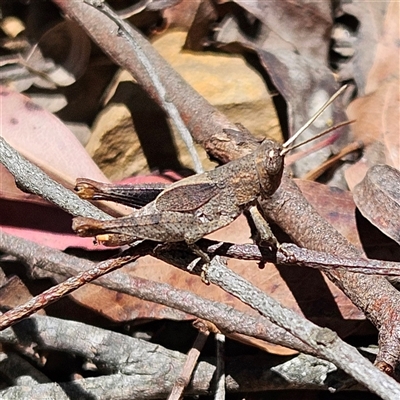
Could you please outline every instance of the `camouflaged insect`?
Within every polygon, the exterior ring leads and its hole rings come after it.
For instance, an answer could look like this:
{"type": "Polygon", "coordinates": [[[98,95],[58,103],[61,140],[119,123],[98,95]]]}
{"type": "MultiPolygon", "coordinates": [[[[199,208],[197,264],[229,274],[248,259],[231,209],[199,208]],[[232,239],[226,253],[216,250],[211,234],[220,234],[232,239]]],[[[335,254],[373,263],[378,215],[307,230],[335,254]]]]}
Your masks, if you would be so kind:
{"type": "Polygon", "coordinates": [[[253,153],[228,163],[213,170],[192,176],[181,180],[169,186],[164,190],[152,201],[142,208],[135,210],[128,216],[105,221],[101,221],[89,218],[77,217],[73,219],[73,229],[80,236],[96,236],[97,240],[107,246],[115,246],[132,243],[137,240],[146,239],[161,242],[175,242],[184,241],[190,245],[194,243],[206,235],[231,223],[247,208],[254,205],[258,196],[271,196],[279,186],[283,171],[284,159],[281,146],[271,140],[265,140],[253,153]]]}

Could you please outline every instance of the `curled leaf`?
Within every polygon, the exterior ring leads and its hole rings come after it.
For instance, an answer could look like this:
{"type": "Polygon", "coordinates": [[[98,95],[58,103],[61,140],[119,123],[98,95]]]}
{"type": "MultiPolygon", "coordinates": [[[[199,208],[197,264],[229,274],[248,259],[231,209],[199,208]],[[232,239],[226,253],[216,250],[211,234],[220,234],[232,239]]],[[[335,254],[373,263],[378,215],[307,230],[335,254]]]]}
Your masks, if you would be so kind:
{"type": "Polygon", "coordinates": [[[375,165],[369,169],[365,177],[354,189],[354,200],[362,215],[388,236],[400,244],[400,171],[388,165],[375,165]]]}

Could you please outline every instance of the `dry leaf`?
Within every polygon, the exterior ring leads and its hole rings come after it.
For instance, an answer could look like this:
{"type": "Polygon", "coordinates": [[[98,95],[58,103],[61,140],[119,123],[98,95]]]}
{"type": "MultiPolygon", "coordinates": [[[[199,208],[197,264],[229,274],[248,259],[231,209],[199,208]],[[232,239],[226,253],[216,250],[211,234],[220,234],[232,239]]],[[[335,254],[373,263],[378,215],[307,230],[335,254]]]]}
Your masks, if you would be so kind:
{"type": "Polygon", "coordinates": [[[364,216],[374,225],[388,236],[400,244],[400,171],[387,165],[375,165],[369,169],[365,177],[354,189],[354,199],[358,208],[364,216]]]}
{"type": "MultiPolygon", "coordinates": [[[[391,1],[388,8],[382,33],[375,56],[375,61],[369,73],[366,88],[366,95],[353,101],[348,107],[347,112],[350,119],[355,119],[356,123],[352,127],[356,139],[363,141],[367,147],[365,153],[363,162],[370,166],[377,164],[388,164],[395,168],[400,169],[400,124],[399,58],[400,56],[398,43],[400,39],[399,32],[400,4],[395,1],[391,1]]],[[[346,179],[353,185],[363,179],[362,173],[366,168],[353,168],[346,172],[346,179]]]]}

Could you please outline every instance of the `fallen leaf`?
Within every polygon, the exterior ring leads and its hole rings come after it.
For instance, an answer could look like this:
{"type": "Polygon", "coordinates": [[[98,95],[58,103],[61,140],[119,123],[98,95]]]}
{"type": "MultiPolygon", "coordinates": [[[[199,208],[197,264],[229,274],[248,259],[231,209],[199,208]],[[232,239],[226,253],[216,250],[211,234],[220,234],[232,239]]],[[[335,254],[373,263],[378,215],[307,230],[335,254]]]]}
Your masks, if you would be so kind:
{"type": "Polygon", "coordinates": [[[387,165],[375,165],[369,169],[363,180],[354,188],[354,199],[358,208],[364,216],[374,225],[388,236],[400,244],[400,171],[387,165]]]}
{"type": "MultiPolygon", "coordinates": [[[[356,123],[352,127],[355,138],[364,142],[366,148],[363,162],[369,167],[376,164],[387,164],[395,168],[400,169],[400,122],[399,61],[400,56],[398,43],[400,39],[398,24],[400,13],[399,2],[391,1],[388,6],[382,33],[376,50],[375,61],[369,73],[364,96],[355,100],[349,105],[347,112],[350,119],[355,119],[356,123]]],[[[352,186],[363,179],[366,168],[354,169],[347,171],[346,177],[352,186]]]]}
{"type": "Polygon", "coordinates": [[[35,104],[27,97],[0,86],[0,105],[2,112],[2,117],[0,121],[0,129],[5,140],[27,159],[37,165],[53,178],[69,187],[73,188],[76,178],[83,176],[96,180],[103,181],[107,180],[76,138],[58,118],[35,104]]]}

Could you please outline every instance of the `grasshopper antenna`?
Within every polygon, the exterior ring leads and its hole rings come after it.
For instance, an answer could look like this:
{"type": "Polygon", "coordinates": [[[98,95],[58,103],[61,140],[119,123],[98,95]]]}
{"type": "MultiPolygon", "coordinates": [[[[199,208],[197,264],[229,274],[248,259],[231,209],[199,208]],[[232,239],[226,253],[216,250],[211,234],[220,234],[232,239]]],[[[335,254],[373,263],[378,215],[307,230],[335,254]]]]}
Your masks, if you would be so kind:
{"type": "MultiPolygon", "coordinates": [[[[329,105],[331,105],[337,97],[339,97],[346,89],[348,85],[344,85],[330,97],[327,101],[316,113],[311,119],[307,121],[305,125],[304,125],[289,139],[282,145],[283,149],[281,155],[286,154],[289,150],[286,149],[306,130],[324,111],[325,111],[329,105]]],[[[321,133],[313,138],[314,139],[323,135],[321,133]]],[[[325,131],[323,134],[329,133],[325,131]]],[[[308,142],[306,140],[303,144],[308,142]]],[[[293,149],[294,147],[290,148],[293,149]]]]}
{"type": "Polygon", "coordinates": [[[331,132],[335,130],[344,126],[349,125],[355,122],[355,120],[349,120],[351,121],[346,121],[333,126],[318,134],[302,142],[297,144],[290,147],[286,147],[282,150],[280,154],[281,156],[285,155],[292,150],[302,146],[331,132]]]}

